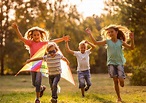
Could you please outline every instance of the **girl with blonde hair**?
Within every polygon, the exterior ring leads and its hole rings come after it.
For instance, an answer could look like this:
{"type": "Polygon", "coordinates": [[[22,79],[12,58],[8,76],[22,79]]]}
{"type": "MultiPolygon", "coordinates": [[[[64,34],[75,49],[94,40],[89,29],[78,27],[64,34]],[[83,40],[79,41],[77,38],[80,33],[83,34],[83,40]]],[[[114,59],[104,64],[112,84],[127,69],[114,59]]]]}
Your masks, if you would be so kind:
{"type": "MultiPolygon", "coordinates": [[[[29,50],[30,55],[30,59],[38,50],[49,42],[49,33],[45,30],[39,27],[33,27],[31,28],[26,32],[24,38],[20,32],[18,27],[16,23],[13,23],[12,26],[16,32],[17,35],[22,42],[24,42],[25,45],[27,50],[29,50]]],[[[32,83],[35,88],[36,88],[36,98],[35,103],[40,103],[40,102],[39,98],[42,97],[43,93],[46,88],[45,86],[41,86],[42,79],[42,75],[41,72],[37,72],[31,71],[32,79],[32,83]]],[[[50,41],[57,42],[55,43],[61,42],[65,40],[68,40],[69,38],[68,36],[64,36],[64,37],[52,40],[50,41]]]]}

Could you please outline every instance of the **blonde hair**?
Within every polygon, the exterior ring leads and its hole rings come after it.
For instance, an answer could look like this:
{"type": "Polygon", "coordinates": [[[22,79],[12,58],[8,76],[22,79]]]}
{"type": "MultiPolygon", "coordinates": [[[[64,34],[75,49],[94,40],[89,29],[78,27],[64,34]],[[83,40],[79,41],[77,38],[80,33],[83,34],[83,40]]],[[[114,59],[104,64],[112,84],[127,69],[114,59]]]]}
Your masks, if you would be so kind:
{"type": "Polygon", "coordinates": [[[87,45],[86,40],[82,40],[79,44],[79,48],[81,45],[85,45],[86,49],[87,47],[87,45]]]}
{"type": "Polygon", "coordinates": [[[79,46],[85,44],[83,45],[87,45],[85,42],[85,40],[82,40],[79,44],[79,46]]]}
{"type": "Polygon", "coordinates": [[[48,32],[45,30],[39,27],[33,27],[29,29],[28,30],[25,34],[24,37],[25,38],[29,40],[32,40],[33,39],[33,35],[32,37],[34,31],[39,31],[41,35],[41,41],[48,41],[49,39],[49,32],[48,32]]]}
{"type": "Polygon", "coordinates": [[[113,30],[118,31],[117,38],[121,40],[126,41],[128,38],[128,34],[131,32],[127,27],[119,25],[111,24],[111,25],[104,27],[101,31],[101,35],[103,39],[108,39],[107,32],[107,30],[111,29],[115,29],[113,30]]]}
{"type": "Polygon", "coordinates": [[[54,46],[57,52],[59,49],[58,45],[54,42],[48,42],[47,49],[47,51],[52,47],[54,46]]]}
{"type": "MultiPolygon", "coordinates": [[[[29,40],[33,40],[33,36],[32,36],[34,31],[39,31],[41,35],[41,41],[48,41],[49,39],[49,32],[48,32],[45,30],[39,27],[33,27],[29,29],[28,29],[24,36],[24,38],[29,40]]],[[[29,52],[30,54],[30,50],[29,46],[25,45],[26,48],[29,52]]]]}

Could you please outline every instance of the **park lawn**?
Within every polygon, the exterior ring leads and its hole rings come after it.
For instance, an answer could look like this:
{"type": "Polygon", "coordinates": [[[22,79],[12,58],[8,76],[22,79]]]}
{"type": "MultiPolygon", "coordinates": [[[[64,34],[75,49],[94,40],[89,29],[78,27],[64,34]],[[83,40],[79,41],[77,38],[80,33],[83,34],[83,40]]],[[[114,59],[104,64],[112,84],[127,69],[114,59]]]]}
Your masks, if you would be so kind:
{"type": "MultiPolygon", "coordinates": [[[[75,80],[76,85],[75,86],[63,79],[59,82],[59,84],[61,88],[61,93],[58,94],[59,98],[58,99],[58,103],[115,103],[116,99],[116,96],[113,85],[113,82],[111,78],[109,78],[108,74],[92,74],[92,79],[91,77],[92,84],[91,89],[90,87],[89,91],[85,92],[85,96],[83,99],[81,95],[80,89],[78,89],[78,85],[77,76],[75,73],[73,76],[75,80]]],[[[0,103],[34,103],[35,98],[35,94],[34,90],[35,90],[31,84],[31,76],[29,75],[19,75],[17,76],[0,76],[0,103]]],[[[127,77],[125,81],[125,86],[124,88],[120,88],[121,92],[121,96],[123,99],[124,103],[146,103],[146,86],[130,86],[129,81],[129,77],[127,77]]],[[[43,78],[43,84],[47,86],[47,88],[42,98],[41,99],[41,103],[50,103],[51,95],[50,88],[48,82],[48,78],[44,77],[43,78]]]]}

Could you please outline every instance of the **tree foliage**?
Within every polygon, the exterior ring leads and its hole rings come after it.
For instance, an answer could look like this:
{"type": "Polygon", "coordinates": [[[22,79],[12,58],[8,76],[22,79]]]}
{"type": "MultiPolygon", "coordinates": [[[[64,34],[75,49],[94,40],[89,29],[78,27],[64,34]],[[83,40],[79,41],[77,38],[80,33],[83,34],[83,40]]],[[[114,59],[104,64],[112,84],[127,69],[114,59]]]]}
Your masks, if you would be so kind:
{"type": "Polygon", "coordinates": [[[146,14],[146,1],[144,0],[111,0],[111,2],[108,2],[107,8],[109,8],[106,10],[112,11],[113,18],[114,17],[118,17],[120,18],[118,23],[119,23],[126,26],[133,32],[134,32],[135,36],[135,49],[131,51],[127,50],[125,50],[125,55],[127,59],[127,63],[126,66],[130,68],[131,67],[132,67],[131,72],[132,70],[133,75],[131,80],[134,85],[136,80],[141,82],[136,85],[144,85],[143,84],[144,81],[141,81],[140,80],[140,79],[143,80],[145,77],[142,75],[146,75],[146,73],[144,72],[143,72],[144,70],[143,66],[145,66],[146,58],[146,52],[144,52],[146,48],[145,47],[144,42],[146,38],[146,30],[145,26],[146,22],[145,20],[146,14]],[[144,73],[142,74],[141,74],[142,72],[144,73]],[[135,78],[140,78],[138,79],[135,78]]]}
{"type": "MultiPolygon", "coordinates": [[[[66,0],[56,0],[52,1],[48,0],[5,0],[4,1],[0,0],[1,2],[1,9],[0,13],[1,27],[0,37],[1,43],[0,45],[1,49],[0,53],[3,54],[0,58],[1,58],[1,68],[4,63],[4,69],[5,73],[15,73],[22,67],[25,62],[29,57],[29,53],[25,48],[23,43],[20,41],[11,27],[11,24],[16,21],[22,34],[24,37],[24,33],[30,28],[34,26],[38,26],[47,30],[50,32],[50,39],[60,38],[65,35],[70,35],[71,39],[69,43],[71,50],[78,50],[78,46],[79,42],[85,39],[91,41],[85,32],[86,27],[91,28],[93,35],[96,40],[101,40],[100,32],[101,28],[110,24],[119,24],[127,26],[129,29],[135,33],[135,49],[131,51],[125,49],[125,57],[127,58],[127,62],[125,66],[127,71],[132,72],[130,68],[135,68],[139,67],[144,64],[146,59],[145,52],[144,41],[146,37],[145,32],[145,25],[146,21],[143,19],[146,15],[146,0],[108,0],[105,4],[105,14],[103,14],[99,17],[95,15],[88,17],[84,19],[82,15],[78,13],[76,5],[71,5],[64,1],[66,0]],[[12,18],[9,13],[14,13],[14,17],[12,18]],[[5,45],[1,45],[4,40],[5,45]]],[[[104,47],[100,47],[96,46],[98,47],[91,53],[90,57],[91,71],[92,73],[107,72],[106,61],[106,50],[104,47]]],[[[62,43],[58,43],[59,46],[64,55],[71,61],[71,68],[76,69],[77,64],[76,62],[76,58],[66,52],[65,46],[64,42],[62,43]]]]}
{"type": "MultiPolygon", "coordinates": [[[[87,35],[85,33],[85,28],[89,26],[93,28],[95,33],[96,34],[97,34],[95,19],[91,17],[91,19],[88,19],[84,22],[82,15],[79,14],[77,10],[76,5],[70,5],[64,2],[64,0],[58,0],[52,1],[48,0],[44,1],[40,0],[24,0],[26,1],[20,0],[4,0],[6,1],[2,4],[6,7],[10,9],[8,10],[7,10],[7,17],[3,17],[4,19],[8,18],[9,21],[7,21],[9,25],[8,24],[8,29],[5,29],[6,27],[2,31],[7,32],[7,36],[10,38],[3,38],[7,40],[6,45],[4,48],[6,50],[4,58],[4,68],[5,74],[18,72],[25,62],[29,57],[29,53],[28,52],[25,48],[23,43],[19,40],[15,33],[15,31],[11,28],[11,24],[16,21],[18,25],[21,33],[24,37],[24,34],[27,30],[28,29],[34,26],[38,26],[47,30],[50,32],[50,39],[53,39],[61,37],[65,35],[69,35],[71,38],[70,45],[71,49],[76,50],[78,50],[78,44],[81,40],[86,39],[87,39],[87,35]],[[10,10],[15,12],[14,13],[14,17],[12,19],[10,15],[8,15],[10,10]],[[93,21],[94,25],[91,25],[93,21]]],[[[76,57],[72,58],[72,55],[68,54],[65,49],[64,43],[59,43],[58,45],[65,56],[71,61],[72,61],[71,66],[72,68],[76,69],[76,57]]],[[[95,66],[96,62],[94,60],[94,56],[92,56],[91,62],[91,66],[93,63],[95,66]]],[[[93,54],[97,55],[97,51],[93,54]]],[[[1,13],[5,13],[3,10],[1,13]]]]}

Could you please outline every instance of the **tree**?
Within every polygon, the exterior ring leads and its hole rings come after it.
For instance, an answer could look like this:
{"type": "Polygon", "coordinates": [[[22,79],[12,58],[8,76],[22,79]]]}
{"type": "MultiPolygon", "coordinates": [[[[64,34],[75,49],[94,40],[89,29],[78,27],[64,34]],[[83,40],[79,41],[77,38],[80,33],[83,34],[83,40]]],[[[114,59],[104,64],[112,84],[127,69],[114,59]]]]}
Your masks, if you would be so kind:
{"type": "Polygon", "coordinates": [[[143,43],[146,38],[145,32],[146,30],[145,26],[146,22],[144,19],[145,16],[146,18],[146,12],[145,14],[146,8],[145,10],[146,2],[146,1],[142,0],[118,0],[120,1],[116,1],[112,2],[112,4],[109,9],[113,9],[114,15],[112,15],[120,18],[119,20],[119,24],[127,26],[130,30],[134,32],[136,40],[135,38],[135,42],[136,48],[135,50],[131,52],[132,51],[127,51],[126,56],[128,58],[128,62],[131,63],[131,66],[136,66],[144,63],[142,62],[145,62],[146,58],[145,54],[144,50],[145,52],[145,48],[143,44],[143,43]]]}
{"type": "MultiPolygon", "coordinates": [[[[135,49],[131,51],[125,50],[126,51],[125,55],[127,59],[127,64],[126,62],[127,67],[132,68],[131,71],[133,74],[132,79],[134,80],[131,80],[134,85],[134,81],[138,81],[134,78],[139,75],[139,76],[143,78],[139,78],[140,79],[144,79],[144,78],[141,74],[141,71],[145,70],[144,68],[146,65],[145,66],[146,58],[146,54],[145,50],[146,50],[144,43],[146,42],[144,42],[146,38],[146,27],[145,29],[146,22],[144,18],[146,17],[146,10],[145,5],[146,7],[146,1],[144,0],[121,0],[117,1],[113,0],[113,2],[108,3],[107,8],[110,4],[110,8],[107,9],[112,10],[110,9],[114,10],[111,12],[114,14],[113,16],[119,15],[117,16],[120,17],[120,24],[123,25],[127,26],[130,30],[134,32],[135,36],[135,49]]],[[[141,80],[141,85],[145,84],[142,81],[141,80]]],[[[145,73],[142,75],[146,75],[145,73]]],[[[140,85],[139,83],[138,85],[140,85]]]]}
{"type": "Polygon", "coordinates": [[[6,55],[6,47],[7,45],[6,44],[7,40],[9,37],[8,33],[9,35],[9,28],[8,28],[10,24],[9,23],[9,19],[8,14],[10,10],[10,4],[9,0],[3,0],[5,1],[0,0],[0,51],[1,49],[0,54],[0,58],[1,64],[0,62],[1,66],[1,75],[4,75],[4,62],[5,64],[4,60],[6,59],[4,59],[6,55]]]}
{"type": "MultiPolygon", "coordinates": [[[[71,34],[72,35],[77,33],[80,32],[77,25],[77,21],[79,24],[80,20],[80,16],[77,11],[76,6],[69,6],[68,4],[64,4],[62,0],[57,0],[53,5],[53,1],[51,2],[48,0],[44,1],[46,2],[39,0],[38,1],[32,0],[25,1],[17,0],[8,0],[9,3],[7,3],[12,5],[5,5],[6,8],[10,8],[6,6],[10,6],[11,9],[15,11],[14,14],[14,19],[10,19],[10,17],[11,16],[7,15],[9,20],[8,23],[8,29],[10,30],[4,29],[7,33],[9,30],[8,37],[10,38],[3,38],[7,40],[5,48],[5,52],[2,52],[6,55],[3,61],[6,60],[4,66],[5,64],[5,71],[4,69],[5,74],[8,73],[16,73],[23,65],[27,58],[29,58],[28,52],[26,52],[24,45],[23,45],[15,34],[15,33],[11,28],[11,23],[16,22],[19,26],[19,28],[23,36],[24,36],[24,34],[30,27],[37,26],[41,27],[49,31],[50,31],[50,37],[51,39],[61,37],[65,34],[69,35],[71,34]],[[68,8],[69,10],[69,12],[65,10],[68,8]]],[[[63,52],[65,52],[64,47],[64,45],[60,45],[61,49],[63,49],[63,52]]],[[[79,34],[75,36],[78,38],[80,38],[79,34]]],[[[75,44],[78,40],[80,39],[75,39],[75,44]]],[[[5,0],[3,3],[6,2],[5,0]]],[[[5,11],[1,12],[4,13],[4,12],[5,11]]]]}

